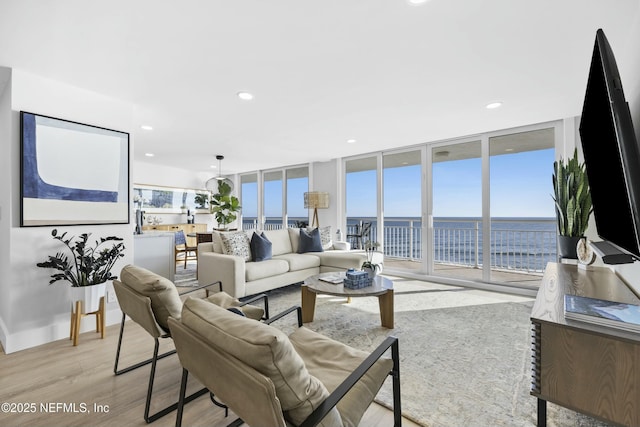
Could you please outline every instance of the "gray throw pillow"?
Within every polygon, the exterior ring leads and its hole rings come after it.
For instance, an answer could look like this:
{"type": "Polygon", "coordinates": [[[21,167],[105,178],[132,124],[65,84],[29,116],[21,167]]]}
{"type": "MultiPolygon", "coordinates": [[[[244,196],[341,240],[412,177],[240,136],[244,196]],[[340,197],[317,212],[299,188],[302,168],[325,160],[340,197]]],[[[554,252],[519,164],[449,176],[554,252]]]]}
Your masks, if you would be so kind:
{"type": "Polygon", "coordinates": [[[319,229],[316,228],[308,232],[304,229],[300,229],[300,233],[298,249],[298,253],[315,252],[323,252],[319,229]]]}
{"type": "Polygon", "coordinates": [[[251,239],[250,245],[251,253],[253,261],[257,262],[270,259],[272,258],[272,242],[268,240],[264,233],[259,234],[256,232],[254,232],[251,239]]]}

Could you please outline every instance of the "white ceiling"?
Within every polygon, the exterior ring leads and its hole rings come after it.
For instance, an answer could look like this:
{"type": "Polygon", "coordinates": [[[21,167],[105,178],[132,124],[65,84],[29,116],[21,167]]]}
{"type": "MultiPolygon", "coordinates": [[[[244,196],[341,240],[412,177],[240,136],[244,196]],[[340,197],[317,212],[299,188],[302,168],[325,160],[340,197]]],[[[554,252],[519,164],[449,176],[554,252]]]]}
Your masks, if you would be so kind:
{"type": "MultiPolygon", "coordinates": [[[[198,0],[113,0],[107,1],[65,0],[0,0],[0,66],[14,67],[128,101],[136,105],[134,129],[121,129],[133,133],[136,159],[214,174],[215,154],[224,154],[223,173],[240,172],[330,159],[579,115],[596,28],[603,28],[615,52],[623,79],[636,79],[640,70],[624,69],[638,50],[637,40],[631,40],[634,28],[640,25],[640,1],[634,0],[431,0],[417,7],[404,0],[198,0]],[[256,95],[253,101],[240,101],[235,94],[243,89],[256,95]],[[503,107],[489,111],[484,105],[494,101],[504,102],[503,107]],[[142,131],[139,125],[153,125],[154,131],[142,131]],[[144,158],[144,152],[154,152],[155,158],[144,158]]],[[[35,112],[55,116],[55,110],[35,112]]]]}

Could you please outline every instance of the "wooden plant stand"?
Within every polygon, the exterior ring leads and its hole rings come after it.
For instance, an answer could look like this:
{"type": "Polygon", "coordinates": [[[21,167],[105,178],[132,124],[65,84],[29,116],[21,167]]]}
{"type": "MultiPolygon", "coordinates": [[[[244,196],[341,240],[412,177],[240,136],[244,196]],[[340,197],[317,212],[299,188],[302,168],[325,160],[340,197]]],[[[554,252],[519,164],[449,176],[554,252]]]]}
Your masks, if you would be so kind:
{"type": "Polygon", "coordinates": [[[88,313],[82,313],[83,300],[79,300],[72,304],[70,334],[70,338],[73,342],[73,346],[77,346],[82,317],[90,315],[96,315],[96,332],[101,334],[101,339],[104,339],[105,335],[105,298],[101,296],[99,304],[99,309],[96,311],[88,313]],[[74,304],[75,306],[75,312],[74,309],[74,304]]]}

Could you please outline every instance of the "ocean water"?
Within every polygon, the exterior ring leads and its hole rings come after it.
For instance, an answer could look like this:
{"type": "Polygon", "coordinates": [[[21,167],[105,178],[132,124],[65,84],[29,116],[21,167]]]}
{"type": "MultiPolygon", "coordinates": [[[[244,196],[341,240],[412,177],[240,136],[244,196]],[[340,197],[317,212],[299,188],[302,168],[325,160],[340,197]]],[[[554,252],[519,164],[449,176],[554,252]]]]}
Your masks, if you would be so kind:
{"type": "MultiPolygon", "coordinates": [[[[491,223],[490,246],[490,261],[493,268],[511,269],[521,271],[542,271],[548,262],[557,260],[556,225],[555,218],[492,218],[491,223]]],[[[484,256],[482,245],[484,237],[481,218],[437,218],[433,220],[434,230],[433,235],[434,261],[459,265],[482,266],[484,256]]],[[[394,218],[385,221],[384,233],[385,255],[401,258],[419,260],[423,258],[422,249],[422,221],[418,218],[394,218]]],[[[379,232],[375,218],[348,219],[347,227],[355,227],[360,220],[372,222],[371,240],[377,240],[379,232]]]]}
{"type": "MultiPolygon", "coordinates": [[[[557,261],[556,224],[555,218],[492,218],[490,240],[490,260],[492,268],[497,268],[520,271],[543,271],[548,261],[557,261]]],[[[473,266],[482,266],[484,254],[482,247],[483,237],[481,218],[445,217],[434,219],[434,262],[473,266]]],[[[384,225],[385,256],[422,261],[422,222],[420,218],[407,217],[386,219],[384,225]]],[[[347,230],[342,230],[342,236],[354,233],[360,221],[372,223],[369,239],[379,241],[380,230],[374,217],[361,217],[347,219],[347,230]]],[[[278,227],[281,221],[275,220],[267,220],[266,226],[278,227]]],[[[290,218],[290,224],[295,224],[295,220],[306,220],[306,218],[290,218]]],[[[353,246],[357,246],[357,239],[350,239],[353,246]]],[[[253,223],[252,219],[245,219],[245,224],[253,223]]]]}

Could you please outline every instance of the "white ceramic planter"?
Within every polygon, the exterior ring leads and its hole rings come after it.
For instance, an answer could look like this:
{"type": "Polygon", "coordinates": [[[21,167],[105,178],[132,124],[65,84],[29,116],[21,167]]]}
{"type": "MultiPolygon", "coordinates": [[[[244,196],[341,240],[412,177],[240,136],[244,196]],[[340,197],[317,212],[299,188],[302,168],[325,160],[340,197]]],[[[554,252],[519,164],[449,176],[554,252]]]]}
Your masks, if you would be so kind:
{"type": "Polygon", "coordinates": [[[83,314],[94,312],[99,309],[100,298],[105,296],[106,283],[101,283],[103,284],[81,287],[71,287],[71,296],[72,304],[79,300],[83,300],[83,314]]]}
{"type": "Polygon", "coordinates": [[[376,275],[377,274],[377,270],[376,268],[366,267],[362,270],[368,273],[368,275],[369,279],[373,279],[376,275]]]}

